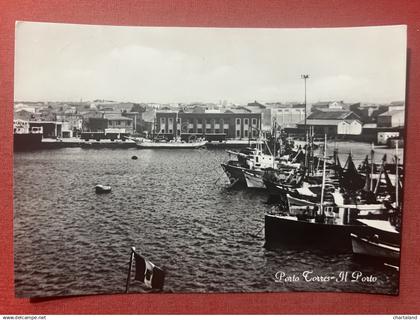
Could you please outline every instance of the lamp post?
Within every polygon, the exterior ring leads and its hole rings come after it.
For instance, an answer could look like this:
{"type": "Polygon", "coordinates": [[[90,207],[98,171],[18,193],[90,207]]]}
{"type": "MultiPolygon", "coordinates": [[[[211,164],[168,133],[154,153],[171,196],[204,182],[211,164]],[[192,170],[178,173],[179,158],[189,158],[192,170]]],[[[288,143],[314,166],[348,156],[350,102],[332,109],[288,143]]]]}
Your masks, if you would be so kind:
{"type": "Polygon", "coordinates": [[[304,119],[305,137],[306,142],[305,161],[305,167],[306,169],[308,165],[307,161],[308,145],[308,141],[307,122],[307,105],[306,86],[306,81],[309,77],[310,76],[306,74],[302,74],[301,77],[304,81],[304,114],[305,118],[304,119]]]}
{"type": "Polygon", "coordinates": [[[305,133],[307,129],[307,103],[306,86],[306,81],[309,77],[310,76],[306,74],[302,74],[301,77],[304,81],[304,102],[305,110],[304,108],[305,113],[305,117],[304,121],[305,127],[305,133]]]}

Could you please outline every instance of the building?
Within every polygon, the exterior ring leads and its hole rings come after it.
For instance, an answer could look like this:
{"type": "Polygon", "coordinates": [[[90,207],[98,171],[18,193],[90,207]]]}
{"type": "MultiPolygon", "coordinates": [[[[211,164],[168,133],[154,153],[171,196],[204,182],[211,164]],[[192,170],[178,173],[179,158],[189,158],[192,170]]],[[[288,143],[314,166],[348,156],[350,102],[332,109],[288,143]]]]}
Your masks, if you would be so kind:
{"type": "Polygon", "coordinates": [[[107,120],[107,129],[112,129],[117,130],[121,133],[128,133],[130,134],[134,133],[133,120],[132,118],[127,117],[120,115],[122,114],[109,113],[105,113],[103,118],[107,120]]]}
{"type": "Polygon", "coordinates": [[[185,135],[208,136],[219,136],[228,139],[242,139],[257,138],[261,129],[261,113],[255,113],[247,112],[237,109],[234,109],[223,112],[202,112],[204,113],[193,112],[189,113],[185,112],[156,112],[156,133],[169,137],[185,135]]]}
{"type": "MultiPolygon", "coordinates": [[[[359,117],[354,113],[350,111],[342,110],[338,110],[334,111],[317,111],[308,116],[306,124],[307,124],[307,127],[313,127],[315,134],[327,134],[328,136],[347,135],[360,135],[362,132],[362,124],[359,117]]],[[[298,129],[305,130],[305,121],[301,121],[298,125],[298,129]]]]}
{"type": "Polygon", "coordinates": [[[295,127],[297,124],[305,119],[305,104],[278,104],[272,107],[272,111],[271,113],[273,121],[275,121],[277,125],[282,128],[295,127]]]}
{"type": "Polygon", "coordinates": [[[245,111],[245,112],[260,113],[261,115],[261,130],[266,131],[271,131],[273,123],[273,109],[259,102],[255,101],[254,102],[248,103],[246,107],[239,107],[239,109],[241,109],[245,111]]]}
{"type": "Polygon", "coordinates": [[[53,139],[62,137],[62,128],[63,124],[62,122],[52,121],[29,121],[29,128],[32,133],[34,130],[41,131],[43,134],[43,138],[53,138],[53,139]]]}
{"type": "Polygon", "coordinates": [[[342,101],[320,101],[322,102],[317,102],[312,104],[312,109],[310,109],[314,112],[318,110],[318,111],[333,110],[343,110],[346,108],[346,104],[342,101]]]}
{"type": "Polygon", "coordinates": [[[86,117],[88,118],[84,118],[83,127],[83,131],[86,132],[105,132],[105,129],[109,128],[108,127],[108,119],[107,119],[100,117],[86,117]]]}
{"type": "Polygon", "coordinates": [[[377,117],[377,126],[380,127],[390,127],[388,128],[397,127],[403,127],[405,123],[405,110],[403,109],[392,109],[392,110],[382,113],[377,117]]]}

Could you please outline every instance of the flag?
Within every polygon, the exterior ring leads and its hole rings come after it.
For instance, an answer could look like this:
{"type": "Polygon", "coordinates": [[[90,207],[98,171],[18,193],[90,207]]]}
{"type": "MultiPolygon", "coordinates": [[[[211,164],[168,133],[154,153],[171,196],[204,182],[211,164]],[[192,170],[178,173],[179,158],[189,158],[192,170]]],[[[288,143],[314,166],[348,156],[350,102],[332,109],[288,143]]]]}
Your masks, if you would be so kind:
{"type": "Polygon", "coordinates": [[[135,280],[141,281],[148,287],[154,289],[162,289],[164,284],[164,279],[165,275],[163,270],[156,266],[152,263],[144,258],[140,255],[134,251],[135,262],[135,266],[136,270],[135,273],[135,280]]]}

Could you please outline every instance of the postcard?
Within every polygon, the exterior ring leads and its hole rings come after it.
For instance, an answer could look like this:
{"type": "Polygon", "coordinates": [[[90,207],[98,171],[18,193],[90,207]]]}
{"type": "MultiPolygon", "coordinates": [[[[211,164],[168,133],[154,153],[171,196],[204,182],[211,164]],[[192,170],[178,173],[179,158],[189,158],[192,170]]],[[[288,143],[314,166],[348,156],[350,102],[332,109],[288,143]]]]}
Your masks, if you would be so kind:
{"type": "Polygon", "coordinates": [[[397,295],[399,291],[401,232],[403,199],[406,90],[406,26],[289,29],[253,28],[131,27],[29,22],[16,22],[14,101],[14,238],[15,292],[17,297],[48,297],[116,293],[144,293],[282,292],[296,291],[355,292],[397,295]]]}

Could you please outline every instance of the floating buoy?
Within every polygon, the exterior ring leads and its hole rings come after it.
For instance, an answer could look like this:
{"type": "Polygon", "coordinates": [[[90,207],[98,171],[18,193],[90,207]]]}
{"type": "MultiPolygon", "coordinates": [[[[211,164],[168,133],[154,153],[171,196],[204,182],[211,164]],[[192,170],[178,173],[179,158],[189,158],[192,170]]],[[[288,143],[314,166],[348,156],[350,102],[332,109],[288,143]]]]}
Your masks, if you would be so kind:
{"type": "Polygon", "coordinates": [[[131,159],[136,160],[138,159],[138,157],[134,155],[131,157],[131,159]]]}
{"type": "Polygon", "coordinates": [[[111,192],[111,186],[107,186],[98,184],[98,185],[95,186],[95,189],[96,193],[100,194],[107,193],[111,192]]]}

